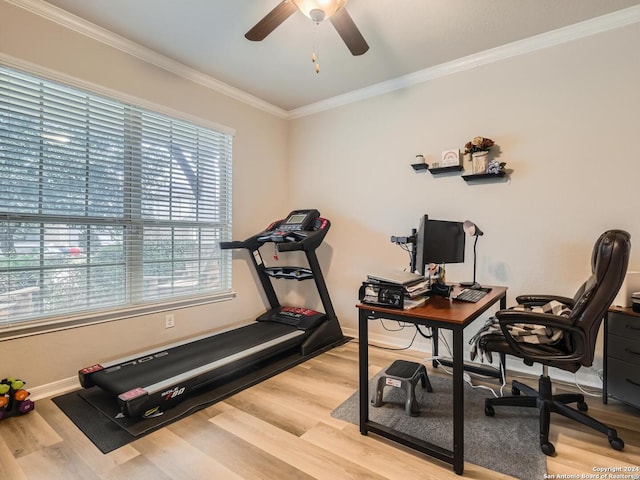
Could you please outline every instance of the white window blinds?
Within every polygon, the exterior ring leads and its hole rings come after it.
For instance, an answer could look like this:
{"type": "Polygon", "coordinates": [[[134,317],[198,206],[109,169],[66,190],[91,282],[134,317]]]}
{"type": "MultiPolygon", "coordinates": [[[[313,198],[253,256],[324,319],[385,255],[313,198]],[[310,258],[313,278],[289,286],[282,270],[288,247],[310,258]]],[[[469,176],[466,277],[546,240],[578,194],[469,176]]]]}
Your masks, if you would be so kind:
{"type": "Polygon", "coordinates": [[[231,174],[232,136],[0,66],[0,326],[65,315],[75,312],[99,310],[230,291],[231,284],[230,255],[220,252],[219,242],[231,238],[231,174]]]}

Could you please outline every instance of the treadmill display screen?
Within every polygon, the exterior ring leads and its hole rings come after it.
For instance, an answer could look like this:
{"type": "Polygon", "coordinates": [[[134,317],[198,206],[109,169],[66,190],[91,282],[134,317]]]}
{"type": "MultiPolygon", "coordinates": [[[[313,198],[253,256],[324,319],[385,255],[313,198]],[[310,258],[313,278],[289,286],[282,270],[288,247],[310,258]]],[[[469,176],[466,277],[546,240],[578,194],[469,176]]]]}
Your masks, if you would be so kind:
{"type": "Polygon", "coordinates": [[[288,224],[302,224],[302,223],[307,215],[305,214],[296,214],[292,215],[288,218],[287,219],[285,223],[288,224]]]}
{"type": "Polygon", "coordinates": [[[320,212],[316,210],[296,210],[289,213],[285,220],[280,222],[277,226],[277,230],[286,232],[297,231],[306,231],[311,229],[315,220],[320,216],[320,212]]]}

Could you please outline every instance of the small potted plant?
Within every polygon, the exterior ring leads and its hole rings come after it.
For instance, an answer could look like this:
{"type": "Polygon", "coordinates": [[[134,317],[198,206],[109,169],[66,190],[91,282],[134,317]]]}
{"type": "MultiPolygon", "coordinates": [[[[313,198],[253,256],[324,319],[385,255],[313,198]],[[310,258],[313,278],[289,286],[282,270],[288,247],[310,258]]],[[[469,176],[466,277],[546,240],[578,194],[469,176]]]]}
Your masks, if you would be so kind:
{"type": "Polygon", "coordinates": [[[506,164],[506,162],[498,162],[497,160],[493,159],[488,164],[486,171],[487,174],[491,174],[498,175],[503,171],[506,164]]]}
{"type": "Polygon", "coordinates": [[[466,143],[464,154],[471,154],[472,168],[472,173],[475,174],[486,173],[488,166],[488,152],[494,144],[494,140],[487,138],[478,136],[471,141],[466,143]]]}

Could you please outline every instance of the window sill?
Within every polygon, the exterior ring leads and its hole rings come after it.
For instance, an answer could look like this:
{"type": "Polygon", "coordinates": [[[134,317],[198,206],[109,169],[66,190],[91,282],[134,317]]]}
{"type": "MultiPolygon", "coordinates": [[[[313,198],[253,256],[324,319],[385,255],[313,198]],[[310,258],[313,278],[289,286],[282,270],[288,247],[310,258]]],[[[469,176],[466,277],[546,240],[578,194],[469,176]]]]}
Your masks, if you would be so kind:
{"type": "Polygon", "coordinates": [[[53,317],[11,324],[0,325],[0,342],[13,339],[49,333],[69,329],[78,328],[145,315],[171,310],[225,301],[235,298],[236,293],[231,291],[211,295],[168,300],[162,302],[148,303],[124,308],[89,312],[73,316],[53,317]]]}

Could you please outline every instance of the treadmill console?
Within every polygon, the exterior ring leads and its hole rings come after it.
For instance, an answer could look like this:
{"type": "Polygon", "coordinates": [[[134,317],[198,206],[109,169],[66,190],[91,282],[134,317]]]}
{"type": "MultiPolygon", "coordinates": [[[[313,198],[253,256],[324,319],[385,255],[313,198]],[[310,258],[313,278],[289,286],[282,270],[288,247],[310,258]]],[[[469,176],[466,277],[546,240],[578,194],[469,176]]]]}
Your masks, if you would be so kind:
{"type": "Polygon", "coordinates": [[[263,242],[273,242],[277,243],[286,242],[298,242],[305,239],[310,231],[316,230],[321,227],[319,221],[320,213],[318,210],[312,209],[310,210],[296,210],[289,213],[285,219],[276,221],[270,224],[265,231],[258,235],[258,241],[263,242]]]}
{"type": "Polygon", "coordinates": [[[277,225],[277,229],[281,231],[307,231],[312,229],[315,220],[320,216],[320,212],[314,209],[312,210],[297,210],[290,213],[286,218],[286,219],[277,225]]]}
{"type": "Polygon", "coordinates": [[[251,251],[256,251],[263,245],[270,242],[275,243],[278,250],[283,252],[298,250],[311,251],[316,249],[321,244],[329,229],[331,224],[329,220],[320,216],[320,212],[314,208],[306,210],[295,210],[291,212],[283,219],[272,222],[266,229],[244,241],[220,242],[220,249],[230,249],[245,248],[251,251]]]}

